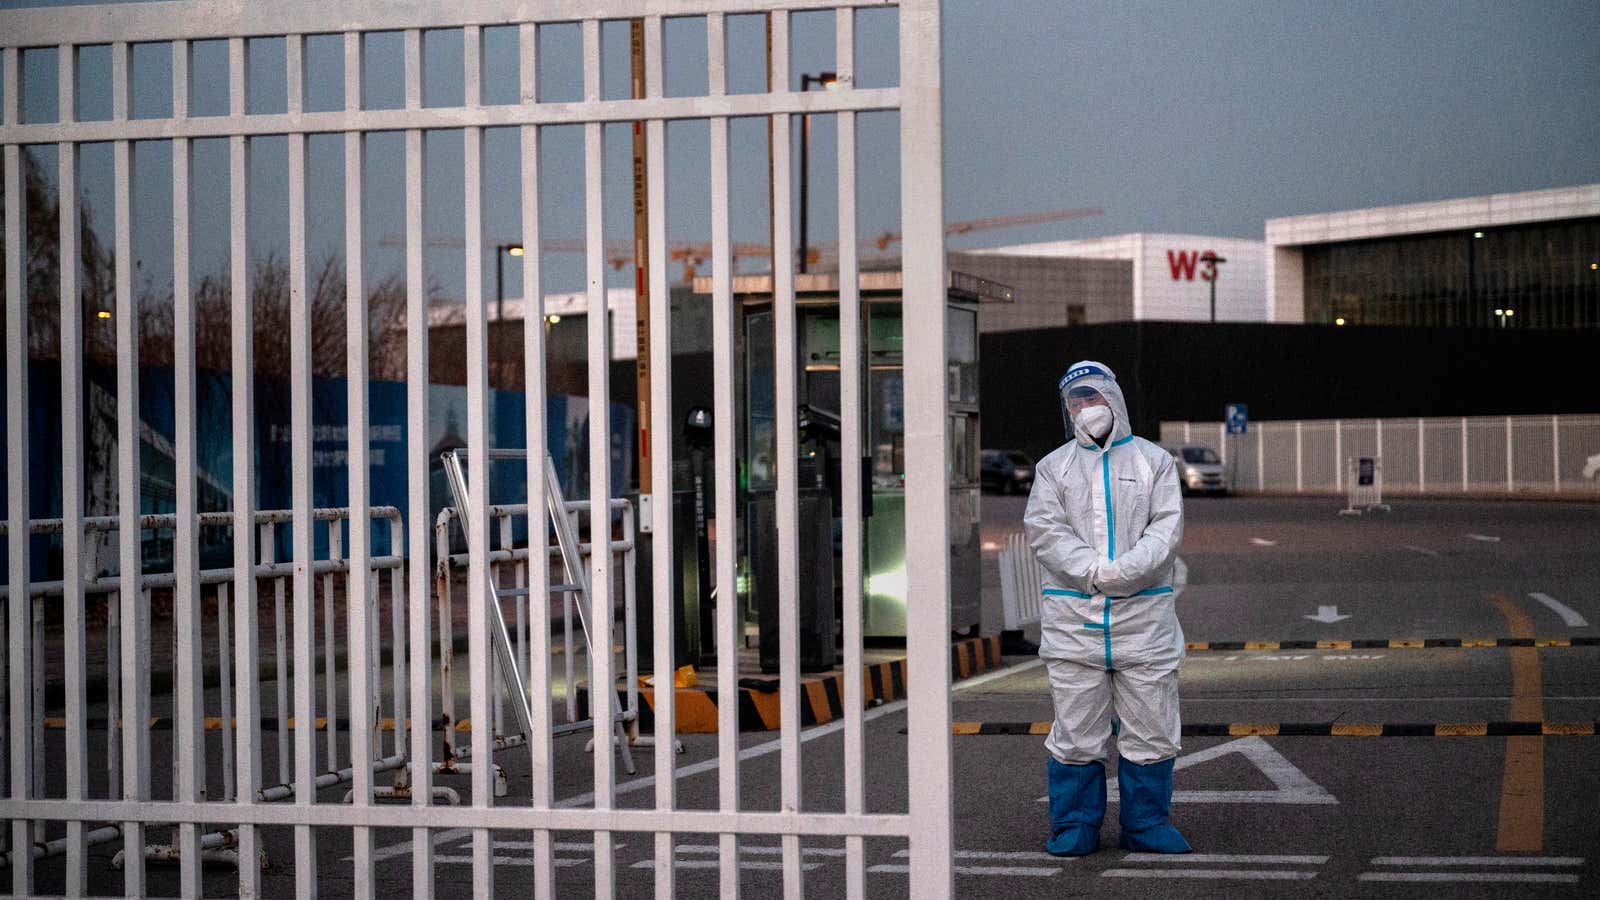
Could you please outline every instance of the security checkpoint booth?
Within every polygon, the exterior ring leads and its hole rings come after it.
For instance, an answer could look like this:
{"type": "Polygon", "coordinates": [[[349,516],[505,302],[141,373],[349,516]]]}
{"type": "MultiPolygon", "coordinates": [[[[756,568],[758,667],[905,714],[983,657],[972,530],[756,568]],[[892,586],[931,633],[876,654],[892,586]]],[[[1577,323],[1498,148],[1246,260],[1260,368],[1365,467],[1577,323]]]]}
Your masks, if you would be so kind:
{"type": "MultiPolygon", "coordinates": [[[[6,575],[4,876],[11,894],[315,896],[326,878],[368,897],[399,866],[419,898],[435,893],[438,839],[466,834],[474,895],[494,896],[497,875],[516,870],[538,897],[640,891],[647,876],[658,898],[676,894],[675,839],[715,836],[720,893],[739,894],[741,839],[776,837],[786,898],[806,895],[801,839],[842,839],[847,896],[864,897],[867,837],[906,842],[913,897],[952,896],[950,639],[956,468],[976,467],[976,415],[966,398],[968,360],[950,351],[966,312],[947,292],[942,211],[940,3],[904,0],[896,7],[898,78],[891,87],[854,86],[857,11],[881,0],[831,0],[839,91],[795,91],[789,63],[790,11],[818,5],[781,0],[464,0],[371,4],[345,0],[183,0],[0,11],[4,214],[6,575]],[[521,243],[541,246],[541,129],[576,125],[583,130],[582,171],[564,173],[583,185],[589,395],[598,410],[609,403],[603,216],[603,126],[642,122],[645,221],[641,283],[649,286],[651,357],[670,358],[665,135],[668,121],[708,122],[716,422],[711,443],[719,522],[735,520],[739,365],[739,333],[755,317],[736,303],[731,250],[729,120],[767,116],[772,128],[774,274],[766,291],[772,365],[769,470],[780,679],[781,773],[772,801],[741,795],[737,705],[719,706],[717,807],[686,810],[676,799],[673,702],[655,703],[653,804],[622,808],[610,732],[620,717],[610,690],[591,691],[596,740],[588,794],[556,796],[549,603],[527,603],[526,648],[507,642],[494,567],[515,562],[525,597],[561,590],[584,598],[592,645],[611,648],[622,553],[606,530],[671,506],[672,447],[655,445],[652,489],[635,510],[615,506],[608,416],[589,417],[587,496],[563,499],[548,488],[545,456],[491,444],[485,278],[485,130],[516,130],[521,243]],[[842,807],[825,809],[804,798],[800,737],[802,445],[827,429],[800,426],[807,379],[786,361],[828,351],[822,334],[806,336],[790,231],[791,118],[803,114],[837,117],[840,257],[836,296],[844,743],[842,807]],[[29,452],[29,332],[39,320],[25,264],[24,155],[43,145],[56,153],[60,259],[80,258],[79,169],[85,145],[109,145],[113,169],[111,327],[116,334],[115,515],[86,516],[82,486],[91,455],[82,415],[85,307],[77,265],[54,271],[61,366],[61,460],[29,452]],[[428,519],[428,297],[423,257],[425,133],[460,134],[467,402],[454,512],[467,535],[464,661],[434,647],[454,613],[435,620],[434,522],[428,519]],[[904,310],[898,330],[902,423],[888,443],[883,504],[903,508],[903,567],[888,572],[904,612],[869,613],[870,529],[860,511],[880,460],[871,425],[873,302],[856,260],[856,116],[893,110],[899,125],[904,310]],[[259,137],[285,141],[291,504],[281,511],[258,508],[250,146],[259,137]],[[132,237],[136,215],[171,219],[175,513],[157,522],[141,516],[139,323],[132,237]],[[195,207],[227,204],[232,508],[203,510],[195,449],[197,409],[195,207]],[[919,774],[903,812],[869,809],[864,784],[862,622],[904,634],[907,649],[906,766],[919,774]],[[366,138],[386,132],[403,136],[404,254],[405,311],[397,345],[378,347],[369,329],[363,192],[377,193],[366,138]],[[334,135],[343,150],[344,327],[313,323],[308,258],[308,145],[313,135],[334,135]],[[340,330],[347,362],[348,505],[314,508],[313,344],[340,330]],[[373,502],[367,395],[372,357],[378,352],[405,357],[407,494],[401,507],[373,502]],[[773,86],[761,93],[728,92],[729,15],[765,15],[773,86]],[[686,95],[665,90],[666,19],[689,19],[705,31],[705,88],[686,95]],[[633,98],[605,97],[601,84],[602,23],[628,21],[643,69],[633,98]],[[580,45],[583,99],[555,102],[541,94],[536,55],[547,37],[580,45]],[[462,94],[424,99],[424,42],[438,31],[460,37],[462,94]],[[135,47],[170,61],[171,108],[134,114],[135,47]],[[151,141],[171,152],[170,207],[134,189],[135,160],[151,141]],[[339,60],[340,104],[311,109],[308,58],[331,37],[339,60]],[[115,621],[115,666],[90,668],[87,609],[101,598],[115,621]],[[519,81],[515,103],[485,102],[485,58],[513,46],[519,81]],[[226,195],[194,190],[196,143],[227,143],[226,195]],[[525,504],[496,507],[486,474],[493,461],[526,467],[525,504]],[[50,73],[58,102],[53,117],[22,116],[23,74],[50,73]],[[31,518],[27,485],[60,465],[60,519],[31,518]],[[655,847],[648,875],[616,866],[616,838],[634,831],[655,847]],[[286,98],[283,110],[256,109],[250,84],[268,59],[286,98]],[[151,573],[142,563],[142,531],[171,533],[171,572],[151,573]],[[466,721],[440,722],[447,675],[465,671],[466,721]],[[589,833],[582,873],[558,864],[556,832],[589,833]],[[201,569],[201,530],[226,532],[231,565],[201,569]],[[453,770],[440,767],[438,729],[472,726],[453,770]],[[367,78],[403,84],[403,106],[368,108],[367,78]],[[526,552],[493,547],[491,525],[521,516],[526,552]],[[494,708],[508,703],[521,741],[499,740],[494,708]],[[89,47],[111,59],[102,85],[78,61],[89,47]],[[151,647],[170,640],[170,679],[153,677],[151,647]],[[83,98],[110,94],[109,118],[79,118],[83,98]],[[36,534],[59,545],[60,572],[23,537],[36,534]],[[91,560],[86,544],[114,532],[116,558],[91,560]],[[226,83],[223,111],[197,108],[193,98],[226,83]],[[225,76],[196,77],[201,46],[206,60],[225,59],[225,76]],[[512,789],[496,773],[513,763],[530,773],[512,789]],[[156,613],[150,590],[170,591],[171,611],[156,613]],[[400,37],[395,52],[372,50],[376,34],[400,37]],[[269,656],[280,669],[274,693],[261,673],[269,656]],[[236,869],[201,868],[221,848],[236,869]],[[208,676],[213,658],[232,674],[217,687],[208,676]],[[264,629],[262,598],[271,595],[275,629],[264,629]],[[257,534],[282,525],[288,549],[257,534]],[[549,548],[559,545],[563,582],[555,581],[549,548]]],[[[654,622],[654,691],[671,691],[673,665],[670,554],[658,553],[639,615],[654,622]]],[[[546,447],[543,311],[525,314],[526,447],[546,447]]],[[[737,693],[735,604],[718,606],[718,692],[737,693]]],[[[646,426],[657,435],[673,431],[670,370],[651,380],[646,426]]],[[[719,585],[737,581],[737,547],[732,529],[719,531],[712,556],[719,585]]],[[[589,655],[588,684],[613,685],[615,658],[603,650],[589,655]]],[[[522,266],[522,297],[544,296],[536,253],[522,266]]],[[[651,540],[672,544],[671,517],[654,517],[651,540]]]]}
{"type": "MultiPolygon", "coordinates": [[[[904,328],[908,304],[901,270],[861,272],[856,354],[865,402],[859,405],[857,426],[865,439],[860,465],[861,520],[865,538],[861,553],[862,633],[866,639],[887,643],[905,639],[907,622],[905,451],[906,431],[904,328]]],[[[802,667],[811,671],[833,668],[842,589],[842,552],[835,539],[842,514],[841,395],[843,325],[837,272],[796,275],[797,342],[793,349],[799,422],[800,528],[802,667]]],[[[735,277],[732,289],[738,309],[737,360],[742,375],[735,384],[738,425],[741,555],[740,605],[746,620],[759,627],[763,671],[776,670],[776,648],[767,636],[775,624],[778,578],[773,522],[776,499],[775,368],[785,358],[773,351],[774,316],[771,275],[735,277]]],[[[951,270],[945,293],[947,328],[948,541],[950,564],[950,622],[953,630],[975,629],[980,621],[980,513],[977,319],[979,303],[1011,302],[1009,287],[951,270]]],[[[702,277],[695,280],[697,294],[710,295],[713,280],[702,277]]]]}

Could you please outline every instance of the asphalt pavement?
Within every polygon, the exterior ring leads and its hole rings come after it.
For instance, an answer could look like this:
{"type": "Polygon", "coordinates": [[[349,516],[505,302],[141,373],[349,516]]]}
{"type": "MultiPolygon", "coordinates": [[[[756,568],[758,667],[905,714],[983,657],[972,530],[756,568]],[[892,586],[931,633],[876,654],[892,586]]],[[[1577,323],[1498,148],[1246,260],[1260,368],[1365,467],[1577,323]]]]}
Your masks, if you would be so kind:
{"type": "MultiPolygon", "coordinates": [[[[1599,794],[1600,646],[1572,646],[1600,630],[1600,504],[1400,500],[1389,514],[1339,518],[1337,499],[1189,499],[1183,552],[1190,584],[1177,602],[1188,641],[1214,643],[1260,642],[1276,649],[1194,650],[1182,669],[1183,750],[1177,765],[1173,819],[1196,850],[1184,857],[1151,857],[1118,850],[1115,801],[1097,855],[1064,861],[1042,853],[1046,830],[1044,738],[1036,734],[965,734],[954,737],[957,894],[964,897],[1298,895],[1436,896],[1442,889],[1468,896],[1594,896],[1600,892],[1600,830],[1593,803],[1599,794]],[[1588,724],[1588,734],[1503,736],[1492,729],[1505,723],[1588,724]],[[1373,736],[1372,726],[1411,725],[1416,736],[1373,736]],[[1460,638],[1468,647],[1413,648],[1411,641],[1460,638]],[[1498,639],[1551,646],[1469,646],[1498,639]],[[1318,726],[1321,735],[1283,734],[1318,726]]],[[[1027,728],[1052,716],[1044,670],[1036,660],[1015,656],[1006,669],[956,685],[952,716],[957,722],[1027,728]]],[[[867,712],[865,778],[870,812],[903,812],[917,774],[905,771],[905,707],[891,702],[867,712]]],[[[803,733],[803,810],[843,810],[843,736],[835,723],[803,733]]],[[[742,734],[741,790],[746,809],[778,808],[778,733],[742,734]]],[[[715,736],[690,735],[678,760],[678,797],[684,808],[716,807],[715,736]]],[[[680,834],[675,859],[680,897],[717,895],[715,839],[680,834]]],[[[653,835],[616,834],[618,896],[645,896],[652,890],[653,835]]],[[[582,736],[556,739],[557,798],[568,806],[588,803],[592,769],[582,736]]],[[[593,892],[592,834],[557,834],[557,880],[562,897],[593,892]]],[[[803,855],[807,896],[843,895],[843,840],[806,841],[803,855]]],[[[439,895],[470,896],[469,833],[437,832],[434,837],[439,895]]],[[[778,892],[782,883],[776,839],[752,838],[741,842],[741,885],[753,897],[778,892]]],[[[907,895],[905,842],[869,840],[867,846],[869,896],[907,895]]],[[[381,829],[375,837],[381,893],[409,891],[410,833],[381,829]]],[[[318,873],[324,897],[349,893],[350,834],[326,828],[318,841],[318,873]]],[[[530,890],[529,833],[496,833],[497,885],[506,894],[530,890]]],[[[267,896],[292,893],[292,841],[287,829],[267,829],[267,896]]],[[[618,806],[649,806],[654,796],[651,750],[639,749],[637,776],[619,776],[618,806]]],[[[1024,498],[984,497],[984,541],[1018,526],[1024,498]]],[[[511,749],[498,755],[511,789],[499,804],[518,804],[530,777],[525,755],[511,749]]],[[[107,847],[93,851],[93,889],[109,893],[121,886],[107,847]]],[[[207,868],[207,894],[233,893],[231,869],[207,868]]],[[[174,892],[176,870],[152,866],[152,891],[174,892]]],[[[61,862],[40,864],[41,888],[59,882],[61,862]]],[[[466,777],[442,776],[439,781],[469,795],[466,777]]],[[[160,760],[170,734],[157,733],[154,750],[160,760]]],[[[342,799],[343,787],[323,792],[324,803],[342,799]]]]}

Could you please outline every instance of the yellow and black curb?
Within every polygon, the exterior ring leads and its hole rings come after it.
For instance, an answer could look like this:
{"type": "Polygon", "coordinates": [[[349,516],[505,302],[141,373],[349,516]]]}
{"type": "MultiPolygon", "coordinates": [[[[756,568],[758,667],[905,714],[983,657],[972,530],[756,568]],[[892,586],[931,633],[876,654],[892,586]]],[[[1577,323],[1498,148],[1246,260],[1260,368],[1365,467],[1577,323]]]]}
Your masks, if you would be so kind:
{"type": "MultiPolygon", "coordinates": [[[[1188,737],[1224,736],[1401,737],[1534,736],[1595,736],[1598,722],[1507,721],[1500,722],[1479,721],[1451,723],[1298,723],[1292,722],[1270,723],[1184,723],[1181,734],[1188,737]]],[[[1047,735],[1053,722],[953,722],[952,733],[957,736],[1047,735]]]]}
{"type": "Polygon", "coordinates": [[[1399,638],[1377,639],[1245,641],[1191,641],[1185,644],[1188,651],[1197,652],[1275,650],[1337,650],[1392,649],[1554,647],[1600,647],[1600,636],[1579,636],[1563,638],[1504,637],[1494,638],[1399,638]]]}
{"type": "MultiPolygon", "coordinates": [[[[740,678],[738,696],[739,730],[744,731],[771,731],[780,729],[779,678],[740,678]]],[[[843,717],[844,675],[838,671],[802,677],[801,694],[801,726],[829,723],[843,717]]],[[[715,733],[718,729],[718,692],[714,688],[698,687],[677,687],[675,701],[677,733],[715,733]]],[[[958,680],[1002,667],[999,636],[988,636],[959,641],[950,645],[952,677],[958,680]]],[[[906,697],[906,662],[905,658],[866,665],[863,670],[863,687],[866,702],[887,702],[906,697]]],[[[654,728],[654,690],[640,689],[639,729],[645,733],[654,728]]],[[[587,692],[580,687],[578,694],[580,717],[587,717],[587,692]]],[[[625,688],[618,688],[619,699],[625,696],[625,688]]]]}

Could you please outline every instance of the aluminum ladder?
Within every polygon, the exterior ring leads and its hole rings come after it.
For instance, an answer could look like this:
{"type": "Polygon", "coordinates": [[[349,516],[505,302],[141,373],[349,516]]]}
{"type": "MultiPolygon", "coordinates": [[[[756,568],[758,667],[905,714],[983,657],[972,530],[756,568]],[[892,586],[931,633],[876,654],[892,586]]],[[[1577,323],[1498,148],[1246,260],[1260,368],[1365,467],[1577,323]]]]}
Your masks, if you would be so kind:
{"type": "MultiPolygon", "coordinates": [[[[566,506],[552,458],[546,452],[544,469],[546,512],[552,522],[566,573],[575,583],[548,585],[549,594],[576,593],[575,607],[585,647],[591,658],[595,651],[586,616],[590,595],[590,582],[576,531],[567,515],[566,506]]],[[[512,709],[522,736],[531,735],[531,705],[500,605],[501,598],[529,596],[534,587],[505,589],[496,584],[492,576],[486,575],[489,603],[491,641],[501,674],[502,685],[510,696],[512,709]]],[[[446,475],[469,551],[474,540],[464,461],[465,446],[440,453],[446,475]]],[[[626,773],[636,774],[626,727],[637,716],[634,710],[619,709],[613,714],[612,731],[626,773]]],[[[486,451],[488,461],[527,461],[526,449],[491,449],[486,451]]],[[[595,728],[592,718],[553,726],[553,737],[595,728]]],[[[609,549],[609,514],[604,516],[606,545],[609,549]]],[[[597,520],[591,509],[591,530],[595,530],[597,520]]],[[[594,540],[591,552],[597,552],[602,543],[594,540]]],[[[548,550],[530,547],[530,553],[548,550]]]]}

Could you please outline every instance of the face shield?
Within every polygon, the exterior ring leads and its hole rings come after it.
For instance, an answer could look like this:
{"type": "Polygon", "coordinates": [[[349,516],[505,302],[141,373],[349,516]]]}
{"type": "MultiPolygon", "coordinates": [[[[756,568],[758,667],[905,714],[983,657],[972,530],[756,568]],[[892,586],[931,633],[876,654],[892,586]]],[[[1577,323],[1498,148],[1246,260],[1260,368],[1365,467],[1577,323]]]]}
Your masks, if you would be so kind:
{"type": "Polygon", "coordinates": [[[1100,439],[1109,433],[1113,417],[1111,404],[1098,389],[1086,385],[1072,385],[1061,393],[1061,406],[1065,430],[1068,440],[1073,440],[1077,431],[1075,424],[1086,411],[1093,407],[1099,407],[1101,411],[1090,412],[1084,420],[1091,438],[1100,439]]]}

